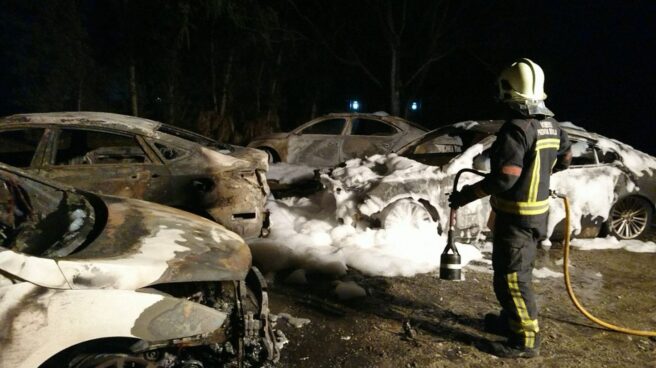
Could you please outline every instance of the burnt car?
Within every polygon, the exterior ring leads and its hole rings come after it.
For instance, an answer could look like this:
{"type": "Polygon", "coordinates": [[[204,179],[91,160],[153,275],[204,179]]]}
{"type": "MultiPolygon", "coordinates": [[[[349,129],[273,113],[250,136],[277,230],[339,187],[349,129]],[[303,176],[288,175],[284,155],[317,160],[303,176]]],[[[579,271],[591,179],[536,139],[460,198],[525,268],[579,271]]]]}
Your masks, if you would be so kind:
{"type": "MultiPolygon", "coordinates": [[[[372,157],[366,160],[352,160],[322,176],[322,180],[335,196],[342,221],[355,223],[365,218],[371,226],[390,226],[401,219],[412,224],[431,222],[446,230],[449,212],[447,197],[452,190],[456,173],[463,168],[470,168],[489,173],[489,150],[503,121],[467,121],[439,128],[404,146],[396,154],[372,157]],[[346,197],[355,199],[353,204],[348,202],[340,208],[346,197]],[[354,172],[358,174],[363,179],[353,180],[354,172]],[[365,175],[361,174],[364,169],[371,172],[365,175]]],[[[571,204],[571,222],[574,235],[581,237],[593,237],[609,233],[621,239],[633,239],[643,236],[652,224],[656,194],[656,159],[622,143],[585,130],[570,123],[562,123],[572,142],[573,159],[570,168],[552,175],[552,189],[569,197],[571,204]]],[[[457,214],[457,237],[466,241],[486,236],[491,209],[488,197],[462,207],[457,214]]],[[[552,239],[562,239],[563,204],[560,199],[550,198],[549,233],[552,239]]],[[[481,180],[475,175],[464,173],[458,187],[481,180]]]]}
{"type": "Polygon", "coordinates": [[[0,164],[0,336],[0,367],[171,367],[190,367],[239,366],[246,361],[261,363],[277,361],[283,335],[276,333],[269,321],[266,284],[257,270],[251,268],[251,253],[241,237],[210,220],[172,208],[140,200],[92,194],[36,177],[20,170],[0,164]]]}
{"type": "Polygon", "coordinates": [[[247,145],[268,152],[270,162],[282,162],[296,164],[303,164],[316,167],[330,167],[352,158],[393,152],[424,134],[428,130],[419,125],[399,117],[388,115],[384,113],[367,114],[357,113],[335,113],[319,117],[303,124],[290,132],[272,134],[255,138],[247,145]]]}
{"type": "Polygon", "coordinates": [[[247,239],[268,234],[268,214],[264,208],[269,189],[266,181],[267,155],[258,150],[221,143],[186,130],[151,120],[109,113],[83,112],[62,112],[13,115],[0,119],[0,161],[75,187],[100,193],[147,200],[187,210],[210,218],[247,239]]]}

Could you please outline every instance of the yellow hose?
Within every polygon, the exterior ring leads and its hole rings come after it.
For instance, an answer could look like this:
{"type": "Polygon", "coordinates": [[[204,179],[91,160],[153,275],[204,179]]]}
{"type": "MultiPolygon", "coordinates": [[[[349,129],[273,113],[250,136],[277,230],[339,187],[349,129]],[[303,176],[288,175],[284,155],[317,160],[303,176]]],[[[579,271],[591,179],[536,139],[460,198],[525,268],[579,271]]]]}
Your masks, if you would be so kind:
{"type": "Polygon", "coordinates": [[[648,337],[652,337],[656,336],[656,331],[638,330],[631,329],[611,324],[595,317],[584,308],[577,299],[573,291],[571,284],[568,266],[569,260],[570,224],[569,226],[570,214],[569,203],[567,197],[558,195],[564,200],[565,212],[565,233],[564,254],[564,273],[565,283],[569,297],[578,310],[585,316],[593,322],[610,330],[628,334],[648,337]]]}

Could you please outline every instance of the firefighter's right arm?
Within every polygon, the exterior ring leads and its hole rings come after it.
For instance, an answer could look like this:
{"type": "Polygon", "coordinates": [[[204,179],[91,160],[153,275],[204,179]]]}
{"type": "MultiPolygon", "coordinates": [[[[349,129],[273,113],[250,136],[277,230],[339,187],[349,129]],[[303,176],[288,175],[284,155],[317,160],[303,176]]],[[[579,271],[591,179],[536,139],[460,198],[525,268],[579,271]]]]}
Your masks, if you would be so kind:
{"type": "Polygon", "coordinates": [[[503,127],[491,149],[491,166],[493,170],[482,180],[472,185],[467,185],[463,187],[461,191],[452,194],[449,199],[451,207],[456,208],[486,196],[503,192],[508,190],[513,187],[521,175],[524,156],[527,145],[525,136],[519,127],[510,124],[503,127]]]}
{"type": "Polygon", "coordinates": [[[560,129],[560,148],[558,152],[556,161],[553,170],[553,172],[561,171],[566,169],[570,166],[572,158],[571,143],[569,140],[568,135],[563,129],[560,129]]]}

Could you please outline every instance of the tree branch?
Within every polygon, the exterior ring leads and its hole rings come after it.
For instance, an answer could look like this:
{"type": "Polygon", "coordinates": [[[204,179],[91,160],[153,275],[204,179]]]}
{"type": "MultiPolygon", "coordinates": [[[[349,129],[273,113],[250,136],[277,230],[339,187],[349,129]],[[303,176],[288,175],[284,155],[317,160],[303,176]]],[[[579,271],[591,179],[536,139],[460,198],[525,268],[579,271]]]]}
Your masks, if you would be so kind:
{"type": "Polygon", "coordinates": [[[404,85],[404,88],[408,86],[420,75],[425,71],[427,71],[430,66],[434,63],[442,59],[448,55],[453,52],[454,48],[450,48],[450,49],[441,54],[437,56],[432,57],[425,61],[415,72],[408,80],[404,85]]]}

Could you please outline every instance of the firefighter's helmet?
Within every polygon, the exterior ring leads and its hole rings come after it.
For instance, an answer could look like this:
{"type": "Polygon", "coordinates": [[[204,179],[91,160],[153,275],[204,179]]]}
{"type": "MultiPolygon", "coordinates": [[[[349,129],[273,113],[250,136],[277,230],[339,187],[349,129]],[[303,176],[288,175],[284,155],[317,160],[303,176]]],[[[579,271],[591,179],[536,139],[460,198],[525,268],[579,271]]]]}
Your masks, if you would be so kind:
{"type": "Polygon", "coordinates": [[[505,102],[512,101],[527,101],[525,100],[540,101],[545,100],[547,96],[544,92],[544,83],[545,77],[542,68],[531,60],[526,58],[522,58],[503,70],[498,78],[499,92],[499,99],[505,102]]]}
{"type": "Polygon", "coordinates": [[[503,70],[498,78],[499,100],[510,104],[512,108],[524,110],[524,115],[533,115],[537,114],[549,116],[553,116],[552,112],[545,107],[544,101],[547,97],[544,91],[544,85],[545,77],[542,68],[537,64],[527,58],[522,58],[503,70]]]}

